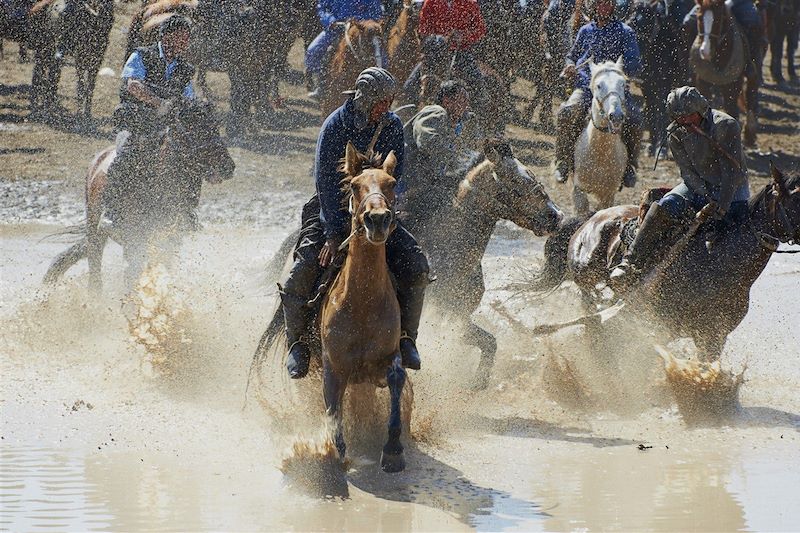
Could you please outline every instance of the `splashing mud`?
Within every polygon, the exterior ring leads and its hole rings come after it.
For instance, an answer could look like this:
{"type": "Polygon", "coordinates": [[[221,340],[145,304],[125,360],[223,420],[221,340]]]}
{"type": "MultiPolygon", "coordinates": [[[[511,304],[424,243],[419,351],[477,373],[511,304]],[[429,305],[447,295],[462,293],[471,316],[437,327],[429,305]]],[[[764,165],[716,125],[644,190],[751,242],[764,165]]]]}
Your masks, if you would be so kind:
{"type": "Polygon", "coordinates": [[[346,473],[349,468],[349,461],[340,459],[333,437],[333,424],[329,421],[316,438],[298,438],[293,442],[289,451],[281,462],[280,469],[288,486],[310,496],[319,497],[349,497],[346,473]]]}
{"type": "Polygon", "coordinates": [[[686,423],[691,425],[705,423],[718,422],[731,419],[739,408],[739,391],[744,379],[744,370],[738,374],[723,368],[719,360],[710,363],[678,358],[661,346],[655,346],[664,363],[666,380],[673,394],[680,413],[686,423]]]}
{"type": "Polygon", "coordinates": [[[170,373],[178,361],[174,360],[183,353],[185,347],[193,341],[187,336],[185,325],[188,317],[188,310],[182,294],[176,290],[173,280],[165,266],[159,263],[148,266],[141,275],[131,296],[128,320],[129,331],[133,342],[144,347],[147,355],[143,365],[156,373],[170,373]]]}

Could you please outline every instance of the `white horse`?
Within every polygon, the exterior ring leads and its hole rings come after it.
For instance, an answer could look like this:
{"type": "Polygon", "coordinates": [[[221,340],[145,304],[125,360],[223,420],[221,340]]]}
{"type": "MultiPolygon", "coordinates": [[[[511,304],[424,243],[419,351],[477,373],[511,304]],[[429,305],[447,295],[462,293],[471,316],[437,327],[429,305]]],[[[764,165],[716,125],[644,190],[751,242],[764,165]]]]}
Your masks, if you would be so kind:
{"type": "Polygon", "coordinates": [[[590,60],[592,102],[591,107],[591,119],[581,134],[574,150],[573,200],[577,214],[587,214],[591,211],[587,194],[593,195],[597,200],[597,210],[613,206],[614,197],[621,183],[627,165],[627,149],[621,137],[621,129],[626,117],[625,90],[627,79],[623,71],[623,61],[621,56],[616,62],[610,61],[597,64],[590,60]]]}

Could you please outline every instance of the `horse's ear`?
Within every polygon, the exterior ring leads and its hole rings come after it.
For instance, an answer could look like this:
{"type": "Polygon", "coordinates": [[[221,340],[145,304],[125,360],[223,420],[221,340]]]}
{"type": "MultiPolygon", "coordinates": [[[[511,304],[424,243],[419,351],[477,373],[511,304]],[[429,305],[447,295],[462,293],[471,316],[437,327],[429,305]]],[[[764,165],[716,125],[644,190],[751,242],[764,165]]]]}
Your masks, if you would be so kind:
{"type": "Polygon", "coordinates": [[[354,177],[361,174],[361,160],[357,150],[350,140],[347,142],[344,161],[344,173],[348,176],[354,177]]]}
{"type": "Polygon", "coordinates": [[[616,66],[619,70],[624,72],[624,59],[622,55],[620,55],[617,60],[616,62],[616,66]]]}
{"type": "Polygon", "coordinates": [[[382,166],[383,171],[390,175],[394,175],[395,168],[397,164],[397,159],[393,150],[389,152],[389,153],[384,160],[382,166]]]}
{"type": "Polygon", "coordinates": [[[783,173],[775,166],[773,161],[770,161],[770,167],[772,179],[777,191],[780,196],[788,196],[789,192],[786,186],[783,173]]]}

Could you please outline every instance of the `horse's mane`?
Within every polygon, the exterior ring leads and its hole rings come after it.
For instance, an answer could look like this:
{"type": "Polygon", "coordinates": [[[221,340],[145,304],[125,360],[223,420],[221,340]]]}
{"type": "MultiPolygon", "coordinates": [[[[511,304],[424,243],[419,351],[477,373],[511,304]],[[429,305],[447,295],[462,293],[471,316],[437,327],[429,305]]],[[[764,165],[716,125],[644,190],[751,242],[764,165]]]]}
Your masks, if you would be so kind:
{"type": "MultiPolygon", "coordinates": [[[[362,171],[369,169],[378,169],[382,167],[384,157],[380,153],[364,154],[358,152],[357,155],[358,155],[362,171]]],[[[350,187],[352,180],[357,176],[348,175],[345,171],[345,158],[343,157],[337,170],[345,175],[340,182],[341,191],[346,193],[343,198],[343,205],[347,206],[352,195],[352,191],[350,187]]]]}

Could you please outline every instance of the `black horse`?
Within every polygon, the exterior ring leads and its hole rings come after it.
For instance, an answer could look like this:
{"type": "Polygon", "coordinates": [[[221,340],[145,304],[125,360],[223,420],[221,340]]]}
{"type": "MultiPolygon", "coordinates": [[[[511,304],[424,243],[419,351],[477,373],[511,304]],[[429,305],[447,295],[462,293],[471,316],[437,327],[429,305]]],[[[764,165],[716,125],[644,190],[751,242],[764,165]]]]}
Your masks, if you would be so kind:
{"type": "MultiPolygon", "coordinates": [[[[750,290],[781,243],[800,243],[800,176],[787,177],[773,167],[773,181],[750,199],[748,211],[736,220],[714,228],[695,222],[690,231],[673,243],[665,242],[665,254],[644,272],[639,283],[625,291],[621,298],[627,302],[621,316],[649,319],[651,328],[659,323],[673,337],[684,336],[693,337],[701,361],[719,360],[728,335],[743,321],[749,308],[750,290]]],[[[545,247],[545,265],[540,274],[537,290],[547,291],[559,286],[565,278],[573,279],[587,300],[599,282],[608,285],[609,259],[614,263],[625,222],[638,215],[640,206],[616,206],[596,213],[572,234],[552,237],[545,247]]],[[[608,320],[598,332],[613,345],[614,328],[608,320]]],[[[617,324],[627,322],[623,317],[617,324]]]]}
{"type": "Polygon", "coordinates": [[[685,0],[637,0],[634,5],[628,23],[636,34],[642,58],[642,93],[644,97],[643,119],[645,127],[650,133],[649,155],[653,156],[666,139],[666,129],[669,122],[666,111],[666,98],[670,90],[685,83],[689,79],[690,73],[683,51],[682,21],[694,3],[685,0]]]}

